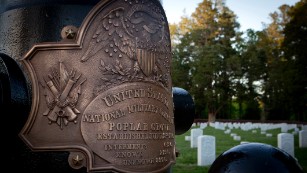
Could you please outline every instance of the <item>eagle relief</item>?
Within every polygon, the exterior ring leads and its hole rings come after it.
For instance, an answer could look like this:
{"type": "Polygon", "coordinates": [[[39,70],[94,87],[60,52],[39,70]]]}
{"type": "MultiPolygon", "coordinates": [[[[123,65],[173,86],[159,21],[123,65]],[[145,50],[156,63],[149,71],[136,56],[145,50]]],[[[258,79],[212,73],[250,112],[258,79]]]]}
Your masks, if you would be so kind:
{"type": "Polygon", "coordinates": [[[134,1],[123,0],[124,4],[98,17],[98,21],[87,48],[81,59],[82,62],[86,62],[96,55],[102,52],[108,57],[112,59],[112,63],[106,63],[105,60],[101,59],[100,64],[100,69],[103,76],[101,78],[101,83],[95,90],[96,94],[108,88],[113,84],[118,84],[126,82],[145,80],[158,84],[164,87],[169,87],[170,69],[169,61],[171,54],[170,36],[169,35],[167,21],[161,9],[152,2],[148,0],[134,1]]]}

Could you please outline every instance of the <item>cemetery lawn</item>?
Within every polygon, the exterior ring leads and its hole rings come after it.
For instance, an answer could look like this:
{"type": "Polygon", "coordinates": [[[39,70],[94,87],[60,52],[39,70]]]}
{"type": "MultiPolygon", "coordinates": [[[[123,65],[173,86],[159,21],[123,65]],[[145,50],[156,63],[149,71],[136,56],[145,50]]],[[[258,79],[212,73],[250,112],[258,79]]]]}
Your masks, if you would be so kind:
{"type": "MultiPolygon", "coordinates": [[[[172,173],[207,173],[209,169],[209,166],[197,166],[197,148],[190,148],[190,141],[185,141],[185,136],[190,136],[191,129],[185,133],[181,135],[176,135],[176,148],[179,152],[179,156],[176,159],[176,164],[172,168],[172,173]]],[[[215,136],[216,140],[216,158],[225,151],[235,146],[240,144],[240,141],[235,141],[229,134],[225,134],[223,130],[219,130],[207,125],[203,132],[203,135],[210,135],[215,136]]],[[[266,137],[266,135],[260,133],[260,129],[257,129],[257,133],[253,134],[251,130],[247,131],[244,131],[240,129],[232,129],[230,133],[235,133],[241,136],[241,141],[255,142],[264,143],[277,147],[277,135],[281,132],[280,129],[268,130],[267,129],[267,133],[270,133],[274,136],[270,137],[266,137]]],[[[307,148],[299,148],[299,143],[298,134],[294,135],[295,145],[295,157],[297,158],[299,163],[302,167],[305,173],[307,173],[307,148]]],[[[288,133],[293,133],[290,129],[288,133]]]]}

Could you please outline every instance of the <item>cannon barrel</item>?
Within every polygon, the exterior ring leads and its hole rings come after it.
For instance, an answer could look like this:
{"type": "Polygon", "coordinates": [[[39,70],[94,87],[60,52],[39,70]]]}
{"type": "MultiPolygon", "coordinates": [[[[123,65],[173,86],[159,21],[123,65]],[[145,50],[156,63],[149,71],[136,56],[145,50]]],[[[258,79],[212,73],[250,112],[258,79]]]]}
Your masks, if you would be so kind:
{"type": "Polygon", "coordinates": [[[299,164],[296,158],[295,158],[283,150],[275,147],[271,145],[262,143],[250,142],[252,143],[246,143],[238,145],[226,151],[219,155],[210,167],[208,173],[235,173],[239,172],[260,173],[258,172],[267,173],[277,172],[292,173],[303,173],[302,167],[299,164]]]}

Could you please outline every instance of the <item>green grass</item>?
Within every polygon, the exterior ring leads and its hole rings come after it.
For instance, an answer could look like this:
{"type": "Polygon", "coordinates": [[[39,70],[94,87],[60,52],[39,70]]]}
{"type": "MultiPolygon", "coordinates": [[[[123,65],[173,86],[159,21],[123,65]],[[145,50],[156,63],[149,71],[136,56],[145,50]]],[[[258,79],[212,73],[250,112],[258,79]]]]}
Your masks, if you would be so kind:
{"type": "MultiPolygon", "coordinates": [[[[181,135],[176,135],[176,148],[179,152],[179,156],[176,159],[176,164],[172,167],[173,173],[207,173],[209,169],[209,166],[197,166],[197,148],[190,148],[190,141],[185,141],[185,136],[190,136],[190,130],[185,133],[181,135]]],[[[216,157],[223,153],[225,151],[235,146],[240,144],[240,141],[234,141],[230,135],[231,134],[224,134],[224,131],[215,129],[209,126],[204,129],[203,135],[210,135],[215,136],[216,140],[216,157]]],[[[239,129],[232,129],[231,133],[235,133],[241,136],[241,141],[256,142],[265,143],[277,147],[277,134],[280,133],[280,129],[268,130],[267,133],[270,133],[274,136],[270,137],[266,137],[264,134],[260,134],[260,129],[256,129],[258,133],[254,134],[250,131],[243,131],[239,129]]],[[[295,157],[298,159],[299,163],[303,168],[303,171],[307,173],[307,148],[298,148],[298,135],[294,135],[295,143],[295,157]]],[[[291,131],[288,132],[291,133],[291,131]]]]}

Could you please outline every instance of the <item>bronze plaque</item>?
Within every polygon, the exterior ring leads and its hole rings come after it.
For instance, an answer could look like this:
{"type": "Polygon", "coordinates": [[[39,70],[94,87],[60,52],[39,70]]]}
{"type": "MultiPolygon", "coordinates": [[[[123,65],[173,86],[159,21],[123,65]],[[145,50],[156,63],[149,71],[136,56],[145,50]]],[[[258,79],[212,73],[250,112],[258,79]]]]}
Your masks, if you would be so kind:
{"type": "Polygon", "coordinates": [[[43,43],[35,46],[26,54],[22,60],[32,81],[33,99],[32,109],[27,122],[19,135],[34,151],[70,151],[69,163],[75,170],[86,165],[88,172],[110,171],[129,172],[165,172],[175,161],[175,145],[174,138],[175,134],[174,123],[171,78],[170,74],[171,52],[168,24],[164,11],[158,0],[105,0],[96,5],[78,29],[72,26],[64,27],[62,33],[63,41],[55,43],[43,43]]]}

